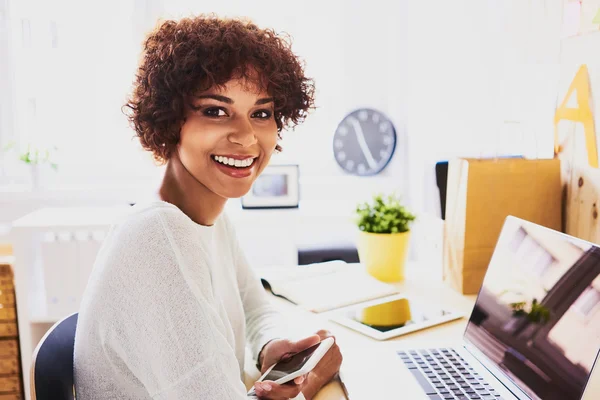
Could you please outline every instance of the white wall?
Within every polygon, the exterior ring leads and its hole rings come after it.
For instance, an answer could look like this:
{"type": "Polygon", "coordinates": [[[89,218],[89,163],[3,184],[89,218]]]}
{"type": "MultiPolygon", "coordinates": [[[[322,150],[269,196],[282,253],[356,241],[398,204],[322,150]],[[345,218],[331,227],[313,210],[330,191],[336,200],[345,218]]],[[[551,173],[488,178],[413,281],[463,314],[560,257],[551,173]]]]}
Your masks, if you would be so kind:
{"type": "MultiPolygon", "coordinates": [[[[134,54],[139,53],[143,29],[149,29],[158,16],[171,17],[208,12],[229,16],[248,16],[261,26],[268,26],[291,35],[295,52],[305,60],[307,73],[315,79],[317,88],[317,108],[302,126],[284,134],[284,152],[273,160],[277,163],[300,163],[302,181],[301,194],[304,201],[324,201],[324,209],[342,207],[350,211],[357,200],[367,198],[375,191],[401,189],[406,200],[417,213],[439,214],[439,201],[433,173],[435,162],[457,156],[488,156],[521,153],[546,157],[552,155],[552,121],[557,87],[563,0],[408,0],[392,2],[381,0],[363,1],[355,0],[307,1],[300,4],[272,0],[207,2],[184,0],[124,0],[118,9],[106,3],[97,4],[94,9],[75,9],[83,15],[100,14],[102,23],[88,26],[95,33],[88,40],[97,45],[96,52],[82,53],[81,65],[90,65],[101,95],[90,108],[86,102],[79,102],[63,116],[65,120],[82,110],[90,113],[89,123],[73,134],[72,141],[61,139],[71,153],[61,173],[63,184],[103,187],[71,201],[89,201],[83,198],[136,199],[148,190],[161,173],[130,139],[120,108],[134,71],[134,54]],[[344,174],[333,159],[331,142],[336,125],[348,112],[363,106],[379,108],[392,119],[399,133],[407,132],[406,144],[401,142],[390,165],[378,177],[353,177],[344,174]],[[99,28],[108,25],[114,26],[106,35],[96,34],[99,28]],[[128,187],[123,193],[110,187],[128,187]],[[102,79],[109,79],[110,85],[102,86],[102,79]],[[116,150],[106,152],[107,144],[116,150]]],[[[78,28],[84,42],[86,26],[63,16],[72,31],[78,28]]],[[[57,200],[67,192],[52,192],[50,198],[57,200]]],[[[65,1],[62,12],[76,1],[65,1]]],[[[33,3],[37,0],[24,0],[22,4],[33,3]]]]}
{"type": "MultiPolygon", "coordinates": [[[[92,181],[104,184],[144,179],[144,184],[161,173],[131,139],[132,135],[120,110],[133,77],[136,56],[140,52],[143,33],[152,27],[158,17],[165,18],[212,12],[225,16],[247,16],[259,25],[290,33],[294,51],[305,60],[307,74],[316,80],[318,109],[296,131],[284,133],[284,153],[274,158],[273,163],[300,163],[303,182],[302,199],[354,200],[368,196],[376,190],[390,191],[405,186],[408,174],[405,164],[406,147],[401,147],[390,165],[378,178],[357,178],[345,175],[333,160],[332,139],[336,126],[346,114],[361,106],[374,107],[383,111],[392,119],[400,133],[405,132],[407,65],[405,57],[407,37],[405,26],[406,2],[389,5],[381,0],[366,3],[359,1],[307,1],[300,7],[290,7],[290,3],[269,0],[208,2],[192,1],[131,0],[122,2],[118,9],[105,2],[85,9],[73,1],[61,1],[62,7],[44,7],[36,0],[13,3],[14,29],[20,30],[20,18],[32,19],[41,37],[49,20],[57,20],[59,25],[59,52],[39,46],[21,51],[18,45],[15,51],[18,62],[38,61],[17,75],[16,92],[20,137],[32,136],[29,127],[36,133],[45,128],[44,135],[53,139],[61,147],[62,165],[59,175],[46,173],[50,186],[79,185],[92,181]],[[27,106],[29,96],[38,96],[37,113],[34,124],[27,106]],[[44,89],[29,84],[28,77],[34,77],[44,89]],[[90,15],[95,14],[94,22],[85,22],[90,15]],[[62,69],[60,63],[69,61],[62,69]],[[54,104],[47,103],[53,96],[54,104]]],[[[13,160],[7,163],[7,175],[20,175],[14,182],[24,182],[23,175],[26,171],[20,163],[13,160]]]]}
{"type": "Polygon", "coordinates": [[[502,1],[460,0],[446,1],[410,1],[409,39],[408,56],[410,60],[408,109],[410,137],[415,141],[411,150],[415,155],[415,179],[413,189],[416,204],[427,211],[438,212],[439,202],[433,174],[434,162],[460,156],[483,157],[522,154],[528,156],[551,157],[553,148],[553,116],[557,88],[562,16],[562,0],[508,0],[502,1]]]}
{"type": "MultiPolygon", "coordinates": [[[[412,201],[408,191],[409,166],[406,127],[407,69],[407,2],[388,3],[382,0],[366,3],[359,1],[307,1],[300,7],[290,7],[290,3],[271,0],[207,2],[192,1],[124,0],[116,10],[112,4],[100,3],[85,9],[74,0],[65,0],[60,7],[47,7],[37,0],[11,1],[13,17],[12,26],[19,33],[22,18],[33,21],[32,46],[22,50],[18,44],[14,52],[18,62],[35,60],[27,69],[19,69],[15,81],[16,106],[20,109],[16,119],[22,137],[31,136],[26,127],[33,127],[34,135],[41,125],[61,148],[62,158],[59,174],[45,173],[47,188],[36,194],[21,193],[21,186],[0,189],[0,223],[10,221],[39,206],[131,202],[143,200],[162,173],[131,139],[132,135],[120,110],[134,73],[135,62],[145,32],[153,27],[157,18],[171,18],[211,11],[223,16],[247,16],[259,25],[288,33],[292,36],[293,49],[306,63],[306,73],[316,81],[316,110],[294,132],[284,132],[284,152],[274,158],[273,163],[299,163],[301,171],[301,196],[307,215],[314,215],[324,236],[343,236],[339,231],[348,231],[348,224],[340,214],[346,212],[351,218],[354,205],[377,191],[400,190],[407,202],[412,201]],[[347,113],[364,106],[380,109],[392,119],[400,137],[394,159],[378,177],[357,177],[346,175],[333,159],[332,140],[336,126],[347,113]],[[59,52],[46,48],[45,30],[50,20],[58,21],[59,52]],[[27,106],[30,96],[38,96],[37,113],[33,122],[27,106]],[[35,76],[36,85],[29,84],[29,76],[35,76]],[[61,71],[60,62],[70,61],[61,71]],[[48,101],[55,94],[54,103],[48,101]]],[[[15,183],[26,182],[25,168],[13,159],[4,166],[15,183]]],[[[314,221],[288,227],[296,237],[305,237],[316,229],[314,221]]],[[[245,221],[256,221],[260,214],[251,211],[245,221]]],[[[289,220],[308,221],[290,216],[289,220]]]]}
{"type": "Polygon", "coordinates": [[[393,121],[399,133],[404,133],[406,124],[407,50],[406,1],[392,2],[381,0],[366,2],[358,0],[309,1],[296,8],[289,3],[275,0],[211,2],[183,1],[164,2],[162,16],[177,17],[191,14],[215,12],[219,15],[250,18],[260,26],[273,28],[291,35],[294,50],[306,63],[306,72],[316,83],[316,109],[295,131],[283,133],[284,152],[274,158],[273,163],[298,163],[301,167],[302,199],[335,200],[355,200],[369,195],[376,190],[401,190],[408,176],[405,164],[406,147],[400,148],[388,168],[375,178],[355,177],[347,175],[340,169],[333,158],[332,141],[334,130],[345,115],[359,107],[373,107],[386,113],[393,121]]]}

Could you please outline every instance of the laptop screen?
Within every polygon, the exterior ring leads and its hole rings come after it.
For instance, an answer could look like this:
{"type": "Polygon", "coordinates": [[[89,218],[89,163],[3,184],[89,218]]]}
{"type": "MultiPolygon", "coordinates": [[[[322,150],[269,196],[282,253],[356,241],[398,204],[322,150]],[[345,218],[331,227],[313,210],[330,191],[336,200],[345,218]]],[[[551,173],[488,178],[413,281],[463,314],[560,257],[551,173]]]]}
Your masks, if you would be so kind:
{"type": "Polygon", "coordinates": [[[465,333],[465,339],[480,350],[518,386],[531,397],[547,400],[580,400],[600,349],[600,249],[594,245],[513,217],[508,217],[504,225],[465,333]]]}

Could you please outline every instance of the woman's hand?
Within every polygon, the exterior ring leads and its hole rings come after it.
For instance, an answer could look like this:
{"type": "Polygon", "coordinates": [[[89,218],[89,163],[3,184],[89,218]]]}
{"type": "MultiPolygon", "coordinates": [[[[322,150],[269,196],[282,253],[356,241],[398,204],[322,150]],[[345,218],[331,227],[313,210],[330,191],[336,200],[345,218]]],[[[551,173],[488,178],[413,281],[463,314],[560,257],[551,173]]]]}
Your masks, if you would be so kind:
{"type": "MultiPolygon", "coordinates": [[[[256,394],[260,399],[271,400],[286,400],[296,397],[301,391],[307,400],[311,400],[321,388],[334,378],[339,371],[342,360],[342,356],[338,346],[335,342],[311,372],[306,375],[295,378],[294,381],[279,385],[271,381],[256,382],[254,386],[256,394]]],[[[261,373],[263,373],[272,365],[281,359],[303,350],[315,344],[328,337],[333,337],[329,331],[321,330],[316,334],[295,342],[277,339],[270,342],[264,347],[261,353],[262,362],[261,367],[261,373]]]]}
{"type": "MultiPolygon", "coordinates": [[[[307,378],[304,382],[302,392],[307,400],[311,400],[321,388],[331,381],[338,374],[343,358],[337,343],[335,342],[313,370],[307,374],[307,378]]],[[[323,340],[328,337],[333,337],[329,331],[321,330],[317,333],[322,341],[323,340]]]]}
{"type": "MultiPolygon", "coordinates": [[[[265,373],[268,368],[277,362],[316,344],[320,342],[321,336],[316,334],[297,341],[293,341],[285,339],[275,339],[265,345],[260,354],[261,375],[265,373]]],[[[283,384],[277,384],[271,381],[256,382],[254,386],[255,393],[260,399],[277,400],[287,400],[295,397],[302,391],[306,379],[306,375],[296,377],[293,381],[283,384]]]]}

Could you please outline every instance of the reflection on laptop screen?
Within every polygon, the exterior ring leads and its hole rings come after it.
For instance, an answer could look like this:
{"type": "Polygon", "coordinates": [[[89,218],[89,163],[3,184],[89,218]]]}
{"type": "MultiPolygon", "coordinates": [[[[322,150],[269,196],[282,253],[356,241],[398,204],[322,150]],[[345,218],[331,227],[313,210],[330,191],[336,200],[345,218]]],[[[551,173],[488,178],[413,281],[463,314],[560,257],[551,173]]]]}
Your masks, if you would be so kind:
{"type": "Polygon", "coordinates": [[[515,218],[508,218],[503,228],[465,334],[465,339],[479,349],[513,381],[533,398],[539,397],[545,400],[580,400],[600,347],[600,248],[585,242],[515,218]]]}

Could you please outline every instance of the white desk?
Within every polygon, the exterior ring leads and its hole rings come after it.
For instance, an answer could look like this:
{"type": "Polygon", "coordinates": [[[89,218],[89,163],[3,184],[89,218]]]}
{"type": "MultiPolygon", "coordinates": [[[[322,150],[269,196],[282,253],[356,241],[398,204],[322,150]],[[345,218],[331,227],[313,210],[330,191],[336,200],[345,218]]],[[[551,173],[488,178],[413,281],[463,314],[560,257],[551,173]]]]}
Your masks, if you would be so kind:
{"type": "MultiPolygon", "coordinates": [[[[289,315],[301,319],[315,329],[328,329],[335,335],[344,358],[342,366],[345,382],[352,400],[404,399],[409,400],[421,399],[423,394],[408,372],[400,367],[399,361],[393,349],[405,346],[414,347],[442,346],[457,343],[461,338],[467,323],[468,317],[383,342],[379,342],[347,328],[327,320],[326,314],[313,314],[302,310],[283,299],[272,296],[273,303],[289,315]]],[[[440,282],[428,283],[432,280],[414,274],[407,277],[407,281],[398,286],[408,295],[451,306],[469,315],[477,296],[463,296],[450,289],[440,282]]],[[[334,380],[322,389],[314,400],[347,400],[338,381],[334,380]]],[[[600,368],[595,368],[584,400],[600,399],[600,368]]],[[[246,383],[250,385],[259,376],[250,376],[246,383]]]]}

